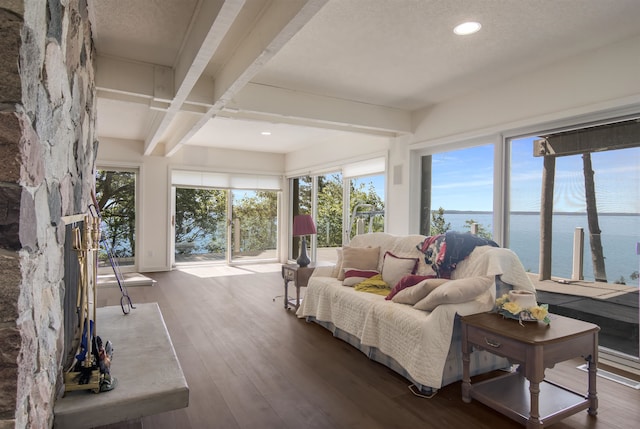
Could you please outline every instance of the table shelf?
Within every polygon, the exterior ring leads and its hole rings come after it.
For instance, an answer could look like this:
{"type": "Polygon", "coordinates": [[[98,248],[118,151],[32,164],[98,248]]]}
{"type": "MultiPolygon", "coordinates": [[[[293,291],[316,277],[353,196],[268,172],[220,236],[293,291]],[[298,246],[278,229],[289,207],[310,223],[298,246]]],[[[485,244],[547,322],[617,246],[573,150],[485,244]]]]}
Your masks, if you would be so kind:
{"type": "MultiPolygon", "coordinates": [[[[529,418],[531,399],[529,389],[529,383],[526,378],[515,372],[474,384],[470,388],[470,397],[506,415],[522,424],[526,425],[529,418]]],[[[588,397],[546,380],[540,383],[539,411],[541,423],[546,426],[554,423],[570,415],[588,408],[590,404],[588,397]]]]}

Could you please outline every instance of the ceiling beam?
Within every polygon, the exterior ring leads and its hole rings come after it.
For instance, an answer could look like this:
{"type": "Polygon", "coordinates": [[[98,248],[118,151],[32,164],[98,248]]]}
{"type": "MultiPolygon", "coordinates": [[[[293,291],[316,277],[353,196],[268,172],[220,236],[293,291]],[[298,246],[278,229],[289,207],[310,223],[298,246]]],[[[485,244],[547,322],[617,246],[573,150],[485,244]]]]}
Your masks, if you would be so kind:
{"type": "Polygon", "coordinates": [[[212,106],[200,119],[194,126],[182,135],[165,142],[165,156],[172,156],[199,130],[234,97],[284,45],[323,7],[327,0],[274,0],[267,7],[248,35],[241,42],[230,59],[214,78],[215,93],[212,106]]]}
{"type": "Polygon", "coordinates": [[[169,109],[162,115],[162,119],[155,122],[151,131],[145,140],[144,154],[149,155],[153,152],[196,84],[210,61],[242,9],[246,0],[227,0],[218,8],[218,2],[206,1],[201,2],[200,7],[196,12],[189,36],[182,48],[177,62],[174,68],[175,94],[170,103],[169,109]]]}
{"type": "Polygon", "coordinates": [[[300,120],[310,124],[328,128],[332,125],[340,127],[346,126],[363,130],[369,130],[389,132],[399,134],[412,133],[411,112],[403,110],[302,92],[253,83],[248,83],[226,106],[229,110],[238,112],[238,116],[245,114],[271,115],[276,122],[280,118],[300,120]]]}

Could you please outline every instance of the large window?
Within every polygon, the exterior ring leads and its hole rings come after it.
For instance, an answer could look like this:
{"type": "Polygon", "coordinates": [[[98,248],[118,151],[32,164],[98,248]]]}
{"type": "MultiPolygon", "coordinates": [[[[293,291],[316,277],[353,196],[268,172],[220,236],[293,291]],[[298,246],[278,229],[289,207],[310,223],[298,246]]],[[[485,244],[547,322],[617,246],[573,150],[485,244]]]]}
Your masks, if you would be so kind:
{"type": "Polygon", "coordinates": [[[474,147],[424,156],[422,162],[423,183],[430,183],[430,191],[423,194],[422,233],[426,235],[434,235],[443,233],[449,230],[456,231],[470,231],[473,224],[477,224],[478,234],[488,238],[492,237],[493,218],[493,144],[474,147]]]}
{"type": "MultiPolygon", "coordinates": [[[[549,220],[552,226],[551,275],[566,279],[572,279],[574,238],[577,228],[584,233],[584,244],[579,250],[584,255],[582,272],[574,280],[601,281],[610,283],[637,284],[638,274],[638,258],[635,251],[636,243],[640,241],[640,147],[561,156],[555,158],[554,171],[547,171],[547,181],[554,181],[551,192],[552,214],[549,220]],[[590,178],[595,186],[584,185],[590,178]],[[589,162],[590,167],[585,172],[585,162],[589,162]],[[587,200],[593,201],[588,207],[587,200]]],[[[541,140],[541,136],[530,136],[510,140],[511,163],[510,186],[510,224],[509,245],[520,257],[526,269],[537,273],[540,267],[541,206],[543,183],[544,157],[533,157],[534,141],[541,140]]]]}
{"type": "Polygon", "coordinates": [[[474,223],[479,224],[479,232],[497,232],[505,245],[516,253],[538,288],[540,302],[549,304],[552,312],[598,324],[601,328],[600,341],[603,353],[609,360],[638,368],[639,356],[637,289],[639,284],[637,247],[640,242],[640,122],[633,120],[542,132],[508,139],[504,146],[485,145],[422,156],[420,164],[422,184],[420,221],[421,233],[431,235],[449,230],[468,230],[474,223]],[[503,153],[508,170],[494,172],[493,158],[501,158],[503,153]],[[492,207],[505,207],[496,216],[492,207]],[[503,178],[503,182],[494,183],[494,177],[503,178]],[[495,156],[496,147],[500,156],[495,156]]]}
{"type": "Polygon", "coordinates": [[[635,120],[618,123],[569,129],[509,139],[510,164],[509,183],[509,247],[516,252],[526,269],[536,274],[537,279],[556,283],[551,292],[539,292],[542,301],[548,300],[553,312],[595,323],[601,327],[599,342],[609,358],[621,362],[638,362],[639,351],[637,295],[638,279],[638,260],[637,247],[640,242],[640,127],[635,120]]]}
{"type": "MultiPolygon", "coordinates": [[[[326,174],[301,176],[290,179],[292,216],[300,214],[310,214],[314,217],[317,233],[312,240],[311,253],[317,261],[334,262],[338,259],[335,249],[340,247],[357,233],[379,232],[384,231],[384,184],[385,180],[384,169],[384,157],[346,165],[342,170],[326,174]]],[[[289,258],[296,259],[300,251],[298,238],[290,236],[291,244],[289,258]]]]}
{"type": "Polygon", "coordinates": [[[175,263],[210,261],[227,261],[227,191],[216,189],[176,188],[175,193],[175,263]]]}
{"type": "MultiPolygon", "coordinates": [[[[102,222],[101,226],[103,237],[115,256],[116,261],[120,267],[135,267],[136,233],[136,180],[137,172],[133,170],[117,169],[98,169],[96,175],[96,195],[99,211],[102,217],[102,222]]],[[[99,267],[110,267],[107,254],[104,250],[99,253],[99,267]]]]}
{"type": "Polygon", "coordinates": [[[278,256],[278,204],[281,182],[281,177],[195,171],[173,170],[172,175],[172,182],[174,186],[175,219],[174,230],[174,259],[176,263],[211,262],[217,261],[231,263],[258,260],[276,260],[278,256]]]}

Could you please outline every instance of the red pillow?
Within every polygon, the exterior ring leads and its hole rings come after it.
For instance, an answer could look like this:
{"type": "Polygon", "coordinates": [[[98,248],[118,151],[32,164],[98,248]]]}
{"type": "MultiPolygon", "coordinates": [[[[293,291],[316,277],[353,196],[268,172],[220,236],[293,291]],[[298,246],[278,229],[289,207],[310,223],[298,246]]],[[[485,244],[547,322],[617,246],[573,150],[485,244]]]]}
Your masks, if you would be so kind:
{"type": "Polygon", "coordinates": [[[400,281],[394,286],[390,293],[386,296],[385,300],[391,300],[395,294],[408,287],[414,286],[424,280],[428,279],[437,278],[435,275],[428,275],[424,276],[418,275],[407,275],[402,277],[400,281]]]}
{"type": "Polygon", "coordinates": [[[343,286],[354,286],[359,283],[376,275],[381,274],[375,270],[365,270],[351,269],[347,268],[345,271],[345,277],[343,281],[343,286]]]}

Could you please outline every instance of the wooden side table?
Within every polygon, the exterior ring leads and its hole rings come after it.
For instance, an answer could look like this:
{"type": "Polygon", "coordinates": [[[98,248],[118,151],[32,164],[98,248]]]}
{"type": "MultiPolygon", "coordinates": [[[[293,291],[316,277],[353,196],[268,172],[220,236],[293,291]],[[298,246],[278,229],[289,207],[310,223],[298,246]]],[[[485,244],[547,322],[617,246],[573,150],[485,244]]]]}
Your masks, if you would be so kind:
{"type": "Polygon", "coordinates": [[[597,325],[557,315],[551,315],[551,325],[535,322],[523,322],[523,327],[517,320],[505,319],[496,313],[484,313],[462,317],[462,337],[463,369],[462,400],[468,403],[473,398],[523,424],[529,429],[544,427],[587,408],[590,415],[597,415],[596,377],[598,353],[598,333],[600,329],[597,325]],[[517,371],[472,385],[469,372],[470,353],[473,346],[507,358],[513,363],[521,364],[517,371]],[[557,363],[582,356],[588,363],[588,394],[583,395],[544,379],[544,371],[557,363]]]}
{"type": "Polygon", "coordinates": [[[297,310],[300,305],[300,287],[306,287],[309,279],[315,268],[314,266],[310,265],[306,267],[301,267],[296,264],[284,264],[282,267],[282,276],[284,280],[284,308],[288,310],[292,306],[297,310]],[[288,283],[293,280],[296,291],[296,299],[288,299],[288,283]]]}

